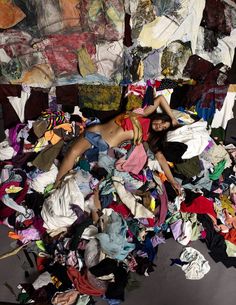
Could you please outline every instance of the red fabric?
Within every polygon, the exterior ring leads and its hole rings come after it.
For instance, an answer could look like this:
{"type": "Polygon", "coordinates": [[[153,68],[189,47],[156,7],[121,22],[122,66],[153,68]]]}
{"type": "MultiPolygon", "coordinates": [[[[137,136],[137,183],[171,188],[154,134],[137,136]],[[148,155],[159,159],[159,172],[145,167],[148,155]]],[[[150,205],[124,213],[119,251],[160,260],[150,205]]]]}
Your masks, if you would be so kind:
{"type": "Polygon", "coordinates": [[[180,211],[183,212],[193,213],[202,214],[209,214],[213,216],[215,218],[217,217],[215,211],[214,212],[213,202],[203,196],[199,196],[199,197],[193,200],[190,205],[187,206],[184,201],[183,203],[182,201],[180,211]]]}
{"type": "Polygon", "coordinates": [[[76,268],[72,267],[68,267],[67,272],[68,276],[72,282],[76,290],[77,290],[82,294],[86,294],[96,296],[100,296],[104,294],[106,292],[103,290],[99,290],[93,287],[89,282],[87,278],[87,273],[86,273],[82,275],[76,268]]]}
{"type": "Polygon", "coordinates": [[[112,208],[113,210],[121,215],[125,218],[128,218],[129,217],[131,213],[129,209],[122,203],[123,204],[118,204],[115,202],[111,203],[108,207],[108,208],[112,208]]]}
{"type": "Polygon", "coordinates": [[[222,234],[224,237],[224,239],[229,241],[236,245],[236,229],[232,228],[233,229],[230,229],[228,233],[224,234],[222,234]]]}
{"type": "MultiPolygon", "coordinates": [[[[150,119],[143,117],[137,117],[142,127],[143,137],[143,141],[147,141],[149,133],[150,119]]],[[[131,118],[124,118],[121,123],[121,127],[125,130],[133,130],[133,125],[130,119],[131,118]]]]}

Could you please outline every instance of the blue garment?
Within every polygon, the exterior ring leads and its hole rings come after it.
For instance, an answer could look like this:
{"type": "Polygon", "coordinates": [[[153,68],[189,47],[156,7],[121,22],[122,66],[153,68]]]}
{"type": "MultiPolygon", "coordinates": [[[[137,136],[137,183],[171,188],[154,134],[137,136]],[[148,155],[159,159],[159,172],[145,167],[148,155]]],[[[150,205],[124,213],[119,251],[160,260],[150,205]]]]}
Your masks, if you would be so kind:
{"type": "Polygon", "coordinates": [[[86,156],[89,162],[98,161],[98,156],[100,151],[102,152],[108,150],[109,146],[102,138],[100,134],[98,133],[87,131],[86,131],[84,135],[85,139],[87,139],[90,143],[93,146],[85,152],[85,156],[86,156]]]}
{"type": "Polygon", "coordinates": [[[126,234],[128,227],[126,222],[118,213],[114,212],[112,212],[112,213],[109,217],[109,219],[106,227],[103,233],[98,233],[95,237],[99,240],[102,251],[108,255],[113,259],[117,259],[118,260],[123,261],[130,252],[134,250],[135,246],[134,244],[130,243],[126,240],[126,234]]]}
{"type": "Polygon", "coordinates": [[[84,135],[84,136],[94,147],[98,148],[99,151],[106,151],[109,147],[109,145],[104,141],[99,133],[92,132],[88,131],[86,131],[84,135]]]}
{"type": "Polygon", "coordinates": [[[204,119],[204,120],[208,122],[209,121],[211,121],[215,113],[215,101],[213,100],[211,100],[210,104],[210,108],[204,108],[202,107],[202,103],[201,98],[197,103],[195,107],[196,107],[196,110],[199,117],[204,119]]]}

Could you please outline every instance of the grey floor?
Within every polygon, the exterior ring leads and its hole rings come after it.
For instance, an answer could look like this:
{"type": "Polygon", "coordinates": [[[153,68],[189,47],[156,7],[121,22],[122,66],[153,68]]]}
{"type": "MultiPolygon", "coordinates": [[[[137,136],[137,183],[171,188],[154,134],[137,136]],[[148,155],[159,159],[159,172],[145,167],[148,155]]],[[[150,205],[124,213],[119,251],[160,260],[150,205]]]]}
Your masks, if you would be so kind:
{"type": "MultiPolygon", "coordinates": [[[[140,288],[126,292],[126,297],[124,305],[170,305],[175,304],[204,305],[235,305],[236,301],[236,268],[231,268],[227,269],[223,264],[214,262],[208,254],[206,246],[199,241],[192,242],[189,246],[193,247],[201,252],[209,262],[211,269],[202,280],[186,280],[184,272],[176,265],[170,267],[170,258],[178,258],[183,247],[172,239],[168,239],[166,243],[159,246],[158,257],[156,261],[157,266],[154,272],[148,277],[138,277],[141,284],[140,288]]],[[[0,260],[0,302],[9,302],[16,303],[16,296],[19,292],[17,285],[22,282],[31,281],[35,278],[35,270],[30,267],[22,251],[14,256],[0,260]],[[29,272],[29,278],[25,278],[25,271],[29,272]]],[[[10,250],[12,241],[7,237],[8,228],[0,225],[0,240],[1,246],[0,255],[10,250]]],[[[107,302],[98,299],[97,305],[107,304],[107,302]]]]}

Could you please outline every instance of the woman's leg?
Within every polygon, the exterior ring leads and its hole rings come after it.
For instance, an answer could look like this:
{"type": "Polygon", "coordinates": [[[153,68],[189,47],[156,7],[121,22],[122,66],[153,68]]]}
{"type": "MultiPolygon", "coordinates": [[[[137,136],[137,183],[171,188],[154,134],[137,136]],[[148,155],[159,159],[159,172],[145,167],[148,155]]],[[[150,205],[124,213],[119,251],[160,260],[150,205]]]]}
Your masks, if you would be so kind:
{"type": "Polygon", "coordinates": [[[66,154],[60,166],[55,183],[55,187],[58,186],[58,185],[60,181],[73,167],[77,158],[82,155],[85,151],[91,147],[91,146],[90,142],[87,139],[86,140],[82,134],[71,147],[66,154]]]}

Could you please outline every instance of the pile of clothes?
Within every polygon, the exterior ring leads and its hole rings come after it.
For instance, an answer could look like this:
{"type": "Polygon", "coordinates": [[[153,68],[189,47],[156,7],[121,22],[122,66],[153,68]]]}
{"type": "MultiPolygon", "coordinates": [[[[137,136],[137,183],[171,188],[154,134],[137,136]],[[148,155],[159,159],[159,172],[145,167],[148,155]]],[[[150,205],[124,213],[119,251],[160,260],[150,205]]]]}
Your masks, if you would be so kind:
{"type": "Polygon", "coordinates": [[[154,155],[145,143],[136,145],[131,141],[123,142],[120,146],[101,151],[93,147],[77,160],[75,167],[57,188],[53,187],[58,171],[58,165],[73,142],[86,127],[99,123],[98,119],[85,117],[79,112],[72,114],[64,112],[58,108],[45,110],[38,118],[5,130],[6,137],[2,143],[0,184],[1,190],[0,214],[2,223],[10,228],[9,236],[17,241],[16,253],[23,248],[28,253],[33,253],[36,259],[36,267],[39,273],[38,278],[32,283],[20,283],[21,290],[18,300],[22,303],[35,302],[44,304],[93,304],[93,297],[103,297],[110,304],[118,304],[125,299],[125,289],[136,273],[147,276],[154,271],[158,246],[171,236],[179,243],[186,247],[180,258],[187,279],[200,279],[211,269],[200,253],[188,246],[190,242],[199,239],[205,241],[211,256],[216,262],[220,261],[227,267],[236,266],[236,245],[235,241],[236,229],[236,169],[235,165],[236,149],[234,145],[223,145],[211,137],[207,122],[189,112],[173,111],[182,125],[178,128],[167,133],[167,141],[163,143],[162,151],[168,161],[174,176],[182,186],[182,195],[177,195],[166,177],[154,155]]]}

